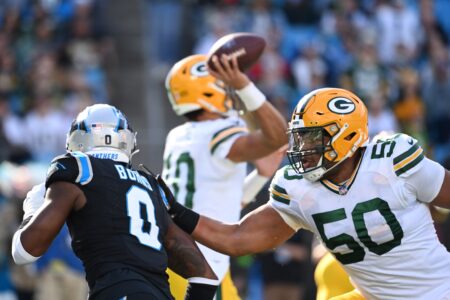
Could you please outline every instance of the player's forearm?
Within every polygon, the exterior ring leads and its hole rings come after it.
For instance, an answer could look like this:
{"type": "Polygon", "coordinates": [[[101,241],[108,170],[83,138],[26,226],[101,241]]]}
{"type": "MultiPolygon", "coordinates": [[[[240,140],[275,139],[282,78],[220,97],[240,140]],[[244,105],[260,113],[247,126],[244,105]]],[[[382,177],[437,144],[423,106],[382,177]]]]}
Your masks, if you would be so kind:
{"type": "Polygon", "coordinates": [[[263,141],[268,149],[275,150],[287,143],[287,133],[286,135],[287,125],[283,116],[266,100],[266,96],[250,81],[244,88],[235,90],[236,92],[246,107],[248,112],[250,112],[256,119],[262,134],[263,141]]]}
{"type": "Polygon", "coordinates": [[[273,106],[273,105],[266,101],[259,109],[253,112],[254,116],[257,118],[259,125],[265,144],[272,149],[275,150],[286,144],[288,142],[286,133],[287,127],[286,121],[280,113],[273,106]]]}
{"type": "Polygon", "coordinates": [[[194,230],[191,235],[200,243],[216,251],[232,256],[240,256],[252,253],[251,249],[248,248],[249,241],[244,238],[240,233],[238,224],[226,224],[209,218],[204,216],[201,216],[194,230]]]}
{"type": "Polygon", "coordinates": [[[196,244],[189,235],[176,226],[175,224],[171,222],[164,242],[164,246],[168,254],[168,258],[169,268],[185,278],[198,277],[217,280],[218,279],[199,249],[196,244]]]}

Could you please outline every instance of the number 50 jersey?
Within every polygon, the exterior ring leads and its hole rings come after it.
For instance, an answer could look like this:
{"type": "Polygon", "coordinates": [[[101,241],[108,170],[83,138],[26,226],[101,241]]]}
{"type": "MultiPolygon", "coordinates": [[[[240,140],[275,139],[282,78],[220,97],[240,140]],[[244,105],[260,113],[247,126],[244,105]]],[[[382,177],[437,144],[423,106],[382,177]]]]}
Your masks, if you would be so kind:
{"type": "Polygon", "coordinates": [[[103,275],[113,270],[124,268],[129,269],[144,276],[148,280],[169,293],[166,273],[167,257],[163,244],[168,224],[168,215],[161,199],[156,181],[151,177],[129,168],[127,164],[108,159],[101,159],[92,157],[80,152],[73,152],[57,158],[53,161],[47,175],[46,187],[50,186],[53,182],[62,181],[70,182],[77,185],[83,192],[86,198],[86,205],[79,210],[72,212],[67,219],[67,223],[72,239],[72,247],[77,256],[81,259],[85,268],[87,280],[92,291],[95,281],[103,275]]]}
{"type": "Polygon", "coordinates": [[[311,183],[298,175],[288,166],[278,171],[271,185],[271,199],[269,204],[278,211],[285,222],[295,230],[302,228],[312,231],[342,264],[354,283],[363,295],[369,299],[441,299],[450,294],[450,255],[438,240],[428,206],[438,193],[442,185],[444,174],[444,167],[424,157],[422,148],[418,146],[417,141],[406,135],[400,134],[368,144],[357,168],[345,185],[340,186],[326,180],[311,183]]]}

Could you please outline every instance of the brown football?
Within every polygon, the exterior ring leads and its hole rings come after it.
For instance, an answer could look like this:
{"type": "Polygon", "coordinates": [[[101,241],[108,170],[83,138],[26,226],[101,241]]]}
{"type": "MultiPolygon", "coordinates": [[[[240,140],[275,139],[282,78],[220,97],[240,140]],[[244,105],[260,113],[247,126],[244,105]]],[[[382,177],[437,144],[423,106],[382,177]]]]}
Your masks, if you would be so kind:
{"type": "Polygon", "coordinates": [[[222,54],[226,54],[230,56],[237,56],[239,69],[242,71],[246,71],[258,60],[265,48],[266,44],[265,40],[261,36],[251,33],[241,32],[243,33],[234,33],[226,35],[216,41],[209,51],[207,64],[211,70],[216,71],[216,69],[212,61],[213,54],[220,58],[222,54]]]}

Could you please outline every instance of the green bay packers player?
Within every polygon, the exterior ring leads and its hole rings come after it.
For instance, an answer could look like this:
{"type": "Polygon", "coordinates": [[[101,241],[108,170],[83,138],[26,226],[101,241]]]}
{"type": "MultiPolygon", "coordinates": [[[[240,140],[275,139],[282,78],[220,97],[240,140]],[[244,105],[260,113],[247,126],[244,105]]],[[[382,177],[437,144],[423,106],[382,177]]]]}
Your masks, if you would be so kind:
{"type": "MultiPolygon", "coordinates": [[[[176,114],[187,118],[187,122],[171,130],[166,139],[163,175],[178,202],[204,215],[226,222],[235,222],[239,220],[241,207],[253,199],[256,194],[274,173],[279,166],[283,153],[271,155],[256,163],[257,171],[252,173],[246,178],[246,162],[265,157],[287,143],[286,133],[287,123],[278,111],[266,100],[264,95],[249,80],[247,76],[238,69],[236,59],[229,61],[224,58],[222,66],[216,61],[217,72],[210,74],[206,68],[206,55],[192,55],[175,64],[167,76],[166,83],[169,99],[176,114]],[[260,129],[250,132],[245,123],[233,109],[232,100],[226,90],[230,88],[234,89],[249,113],[256,119],[260,129]]],[[[229,256],[219,253],[204,246],[198,245],[221,282],[216,299],[240,299],[229,274],[229,256]]],[[[169,271],[172,294],[178,299],[182,299],[186,289],[186,281],[169,271]]]]}
{"type": "Polygon", "coordinates": [[[361,99],[349,91],[335,88],[313,90],[298,101],[289,126],[290,147],[287,153],[291,163],[277,172],[271,184],[271,195],[269,203],[248,214],[239,223],[227,224],[196,214],[171,199],[169,211],[176,222],[199,242],[220,252],[235,256],[259,252],[275,247],[289,238],[296,231],[302,228],[313,232],[342,265],[351,278],[355,291],[333,299],[450,299],[450,255],[438,240],[428,206],[433,205],[450,209],[450,173],[439,164],[425,157],[422,149],[414,138],[403,134],[395,134],[368,144],[367,110],[361,99]]]}

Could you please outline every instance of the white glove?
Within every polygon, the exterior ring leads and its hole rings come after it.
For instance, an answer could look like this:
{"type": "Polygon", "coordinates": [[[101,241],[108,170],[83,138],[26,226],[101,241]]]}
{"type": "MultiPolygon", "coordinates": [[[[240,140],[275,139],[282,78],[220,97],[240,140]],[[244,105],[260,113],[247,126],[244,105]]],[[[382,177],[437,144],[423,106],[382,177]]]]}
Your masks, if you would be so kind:
{"type": "Polygon", "coordinates": [[[45,185],[46,184],[42,183],[38,185],[36,185],[28,192],[26,197],[24,201],[23,202],[23,208],[24,214],[23,218],[24,220],[33,215],[42,205],[44,201],[46,189],[45,190],[45,185]]]}

